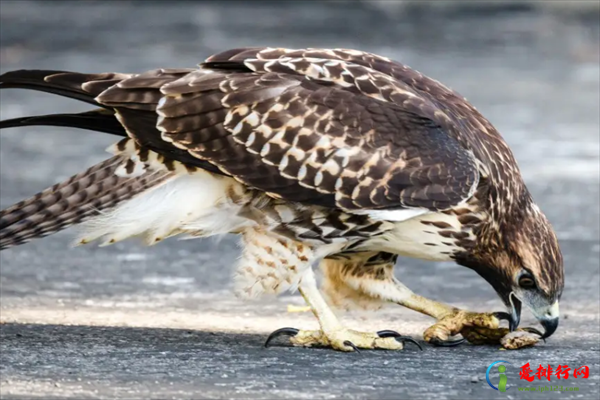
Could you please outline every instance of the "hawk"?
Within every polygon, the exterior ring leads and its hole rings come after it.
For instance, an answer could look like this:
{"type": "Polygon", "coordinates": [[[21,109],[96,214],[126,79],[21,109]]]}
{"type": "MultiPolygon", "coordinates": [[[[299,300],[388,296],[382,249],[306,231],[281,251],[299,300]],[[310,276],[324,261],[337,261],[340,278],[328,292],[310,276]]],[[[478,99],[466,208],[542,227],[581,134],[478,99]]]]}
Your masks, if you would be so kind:
{"type": "Polygon", "coordinates": [[[375,54],[346,49],[239,48],[213,55],[195,69],[158,69],[138,74],[19,70],[0,76],[0,87],[39,90],[93,104],[89,112],[25,117],[2,121],[0,128],[46,125],[87,129],[121,136],[121,140],[109,149],[113,157],[0,212],[0,250],[83,223],[83,232],[77,244],[99,240],[105,245],[140,236],[149,246],[172,236],[203,237],[232,233],[240,235],[243,249],[235,275],[235,292],[248,298],[298,289],[317,318],[321,329],[314,332],[283,327],[268,338],[286,334],[294,345],[327,346],[347,352],[363,348],[402,349],[406,338],[395,331],[360,332],[344,328],[331,308],[375,307],[392,302],[436,318],[437,322],[424,332],[425,341],[440,345],[455,345],[467,339],[475,343],[478,332],[501,331],[500,320],[508,320],[511,331],[518,327],[523,302],[545,328],[543,339],[555,333],[559,320],[559,301],[564,284],[562,255],[553,228],[533,200],[523,180],[513,154],[496,129],[462,96],[440,83],[400,63],[375,54]],[[435,261],[452,261],[478,272],[495,290],[509,311],[477,314],[416,295],[393,275],[397,255],[435,261]],[[312,267],[318,263],[325,279],[319,288],[312,267]],[[464,339],[448,339],[460,333],[464,339]]]}

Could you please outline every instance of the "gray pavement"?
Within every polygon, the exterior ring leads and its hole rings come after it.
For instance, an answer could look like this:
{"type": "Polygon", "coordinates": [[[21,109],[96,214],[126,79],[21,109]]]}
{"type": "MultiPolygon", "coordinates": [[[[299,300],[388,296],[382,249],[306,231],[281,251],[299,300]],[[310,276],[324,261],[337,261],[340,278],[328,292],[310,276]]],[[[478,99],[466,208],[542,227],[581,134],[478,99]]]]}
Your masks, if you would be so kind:
{"type": "MultiPolygon", "coordinates": [[[[421,11],[389,12],[369,4],[269,3],[114,2],[60,3],[1,0],[0,9],[0,72],[23,68],[135,72],[160,67],[188,67],[225,48],[255,45],[356,48],[390,56],[446,83],[464,94],[498,127],[514,151],[532,193],[557,230],[566,260],[566,285],[561,306],[561,327],[548,343],[520,351],[503,351],[495,347],[425,348],[422,353],[409,346],[405,351],[344,354],[322,349],[262,348],[267,333],[282,326],[317,327],[310,314],[288,312],[287,306],[303,304],[296,294],[249,302],[233,298],[229,277],[238,252],[234,236],[221,240],[169,241],[148,249],[132,241],[105,248],[90,246],[68,249],[75,232],[71,230],[0,253],[0,397],[5,398],[260,398],[361,399],[598,398],[600,391],[600,184],[600,59],[600,25],[596,11],[568,14],[514,9],[496,13],[443,10],[431,14],[421,11]],[[538,365],[590,366],[589,379],[552,380],[550,384],[579,387],[579,392],[522,393],[515,386],[550,386],[547,381],[534,380],[531,384],[519,379],[519,367],[529,361],[535,371],[538,365]],[[485,369],[496,359],[512,362],[507,372],[510,389],[506,394],[493,391],[485,381],[485,369]]],[[[5,207],[101,160],[114,138],[95,133],[43,127],[3,131],[0,137],[0,206],[5,207]]],[[[501,310],[501,305],[490,287],[471,271],[447,263],[437,264],[402,258],[396,275],[418,293],[477,311],[501,310]]],[[[357,329],[394,329],[418,338],[432,321],[409,310],[391,307],[380,312],[344,314],[344,322],[357,329]]],[[[34,92],[2,91],[0,98],[1,119],[23,115],[86,109],[83,105],[34,92]]],[[[526,313],[523,324],[534,324],[532,316],[526,313]]]]}

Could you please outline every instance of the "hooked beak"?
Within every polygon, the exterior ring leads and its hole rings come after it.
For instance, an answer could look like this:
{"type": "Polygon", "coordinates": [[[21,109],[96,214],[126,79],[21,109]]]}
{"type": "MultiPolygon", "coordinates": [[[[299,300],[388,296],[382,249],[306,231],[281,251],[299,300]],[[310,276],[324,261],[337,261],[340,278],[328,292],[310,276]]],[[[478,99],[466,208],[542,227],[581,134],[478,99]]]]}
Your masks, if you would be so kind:
{"type": "Polygon", "coordinates": [[[542,340],[543,339],[550,337],[556,330],[559,324],[559,304],[557,299],[552,306],[548,308],[546,312],[539,317],[538,318],[545,331],[542,336],[542,340]]]}
{"type": "MultiPolygon", "coordinates": [[[[544,340],[552,335],[556,330],[559,324],[559,304],[557,299],[550,307],[547,307],[541,312],[532,309],[533,313],[544,328],[544,334],[533,328],[524,328],[523,330],[538,334],[544,340]]],[[[520,322],[521,308],[522,302],[511,292],[509,296],[510,308],[510,313],[502,312],[496,313],[496,318],[507,320],[509,323],[509,327],[511,332],[517,328],[520,322]]]]}

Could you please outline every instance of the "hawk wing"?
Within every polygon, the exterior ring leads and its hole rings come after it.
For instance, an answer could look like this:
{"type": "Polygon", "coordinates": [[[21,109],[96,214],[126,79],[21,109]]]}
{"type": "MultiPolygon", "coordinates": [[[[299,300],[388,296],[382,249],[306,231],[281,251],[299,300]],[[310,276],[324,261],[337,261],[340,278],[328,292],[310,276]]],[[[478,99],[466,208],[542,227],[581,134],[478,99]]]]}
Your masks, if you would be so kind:
{"type": "MultiPolygon", "coordinates": [[[[212,56],[196,70],[158,70],[128,77],[102,91],[95,99],[100,105],[112,108],[129,135],[141,145],[190,165],[216,170],[273,197],[291,201],[339,208],[352,212],[414,208],[434,210],[449,208],[469,198],[477,186],[479,175],[474,155],[459,143],[442,110],[419,90],[397,77],[401,65],[371,54],[347,50],[236,49],[212,56]]],[[[83,83],[83,89],[90,89],[96,82],[83,83]]]]}

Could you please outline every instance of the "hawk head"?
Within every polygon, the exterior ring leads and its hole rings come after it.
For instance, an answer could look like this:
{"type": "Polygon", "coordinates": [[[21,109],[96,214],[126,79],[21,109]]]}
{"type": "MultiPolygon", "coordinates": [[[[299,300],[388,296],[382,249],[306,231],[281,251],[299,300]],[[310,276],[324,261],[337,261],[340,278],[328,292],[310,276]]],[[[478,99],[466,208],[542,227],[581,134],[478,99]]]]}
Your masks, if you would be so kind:
{"type": "Polygon", "coordinates": [[[521,305],[527,306],[545,329],[544,338],[551,336],[559,325],[559,302],[564,284],[563,258],[555,232],[549,222],[528,194],[522,197],[518,207],[514,207],[510,214],[499,220],[494,221],[480,231],[478,238],[478,242],[474,250],[457,258],[458,263],[473,269],[491,284],[507,307],[511,316],[511,327],[517,327],[520,321],[521,305]]]}

